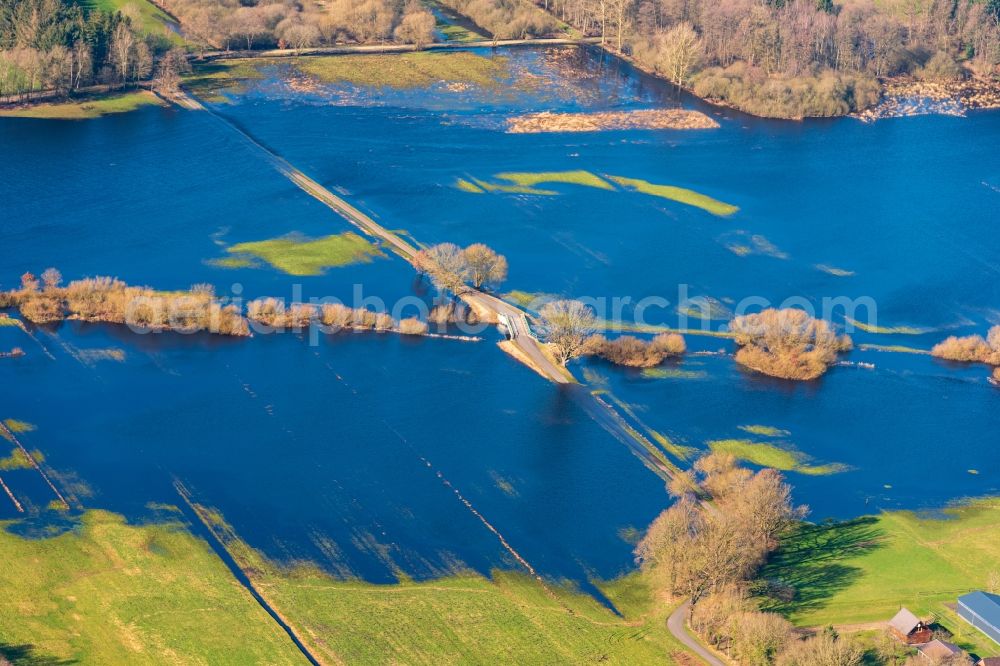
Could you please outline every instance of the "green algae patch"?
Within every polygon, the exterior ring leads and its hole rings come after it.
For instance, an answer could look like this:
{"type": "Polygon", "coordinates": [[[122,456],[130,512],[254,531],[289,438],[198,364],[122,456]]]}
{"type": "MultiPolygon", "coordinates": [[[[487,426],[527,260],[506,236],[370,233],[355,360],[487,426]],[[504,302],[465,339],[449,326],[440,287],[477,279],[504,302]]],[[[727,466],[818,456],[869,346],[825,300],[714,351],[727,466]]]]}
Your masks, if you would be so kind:
{"type": "Polygon", "coordinates": [[[101,511],[91,511],[84,514],[47,515],[27,523],[8,521],[0,522],[0,584],[5,600],[0,606],[0,620],[6,645],[30,646],[25,663],[79,663],[102,664],[127,663],[264,663],[290,665],[306,663],[288,637],[236,580],[204,540],[191,534],[180,521],[129,526],[123,517],[101,511]]]}
{"type": "Polygon", "coordinates": [[[607,175],[608,179],[617,184],[633,191],[681,203],[701,209],[718,216],[729,216],[738,211],[738,207],[715,199],[689,189],[666,185],[654,184],[644,180],[619,176],[607,175]]]}
{"type": "Polygon", "coordinates": [[[590,172],[583,170],[573,170],[558,172],[506,172],[495,174],[494,178],[523,186],[531,187],[542,184],[555,183],[569,184],[614,191],[615,187],[605,180],[590,172]]]}
{"type": "Polygon", "coordinates": [[[755,424],[751,425],[739,425],[739,429],[754,435],[769,437],[786,437],[790,435],[790,432],[776,427],[764,425],[755,424]]]}
{"type": "Polygon", "coordinates": [[[235,244],[226,250],[233,255],[245,255],[258,258],[287,274],[299,276],[309,276],[320,275],[328,268],[371,262],[373,258],[385,256],[377,247],[354,232],[347,232],[318,239],[310,239],[295,235],[271,240],[235,244]]]}
{"type": "Polygon", "coordinates": [[[815,267],[818,270],[837,277],[847,277],[854,276],[856,272],[824,264],[816,264],[815,267]]]}
{"type": "Polygon", "coordinates": [[[148,90],[133,92],[103,97],[94,97],[66,102],[46,103],[0,110],[0,117],[11,117],[62,120],[81,120],[92,119],[112,114],[129,112],[147,106],[165,106],[165,103],[148,90]]]}
{"type": "Polygon", "coordinates": [[[800,452],[781,447],[770,443],[760,443],[745,439],[726,439],[709,441],[709,448],[714,452],[728,453],[739,459],[761,467],[768,467],[784,471],[790,471],[810,475],[827,475],[845,471],[847,467],[841,464],[808,465],[809,458],[800,452]]]}
{"type": "Polygon", "coordinates": [[[648,379],[680,379],[695,380],[707,378],[707,373],[704,371],[682,370],[684,369],[655,367],[653,368],[646,368],[641,371],[641,376],[648,379]]]}
{"type": "Polygon", "coordinates": [[[0,314],[0,328],[5,327],[10,327],[21,328],[22,324],[20,320],[12,317],[10,317],[5,314],[0,314]]]}
{"type": "Polygon", "coordinates": [[[885,327],[873,324],[867,324],[849,317],[845,317],[846,322],[862,331],[869,333],[884,334],[919,335],[935,331],[931,328],[906,326],[885,327]]]}
{"type": "Polygon", "coordinates": [[[299,71],[328,83],[344,83],[362,87],[402,89],[422,88],[437,83],[474,85],[486,88],[498,87],[511,76],[508,58],[501,56],[489,57],[469,52],[461,51],[452,53],[421,52],[398,54],[336,56],[317,56],[298,60],[293,64],[299,71]]]}

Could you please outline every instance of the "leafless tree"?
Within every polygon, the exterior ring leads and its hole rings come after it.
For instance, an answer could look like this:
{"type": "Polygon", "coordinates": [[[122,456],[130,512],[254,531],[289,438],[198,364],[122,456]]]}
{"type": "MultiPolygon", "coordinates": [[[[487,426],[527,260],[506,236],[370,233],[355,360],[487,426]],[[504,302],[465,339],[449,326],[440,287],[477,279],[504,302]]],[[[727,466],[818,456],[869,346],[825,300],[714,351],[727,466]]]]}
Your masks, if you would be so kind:
{"type": "Polygon", "coordinates": [[[596,318],[592,309],[580,301],[572,300],[560,300],[547,303],[540,312],[546,340],[555,350],[560,362],[564,365],[581,352],[588,336],[595,330],[596,318]]]}

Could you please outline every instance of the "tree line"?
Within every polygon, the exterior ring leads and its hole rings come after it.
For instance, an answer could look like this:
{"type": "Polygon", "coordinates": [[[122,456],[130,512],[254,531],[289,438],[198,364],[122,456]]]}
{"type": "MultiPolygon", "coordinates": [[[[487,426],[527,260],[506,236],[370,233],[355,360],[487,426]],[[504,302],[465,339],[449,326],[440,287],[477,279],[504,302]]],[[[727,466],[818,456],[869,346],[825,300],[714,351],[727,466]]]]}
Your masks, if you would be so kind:
{"type": "Polygon", "coordinates": [[[127,86],[149,78],[155,73],[165,81],[172,81],[187,66],[183,52],[171,48],[170,42],[163,36],[143,34],[140,29],[140,14],[137,5],[126,5],[122,10],[113,12],[97,9],[84,9],[78,4],[61,0],[0,0],[0,96],[18,95],[28,100],[33,92],[54,90],[68,95],[93,84],[127,86]],[[161,55],[159,67],[153,67],[157,55],[161,55]]]}
{"type": "Polygon", "coordinates": [[[420,45],[433,41],[436,21],[432,13],[417,0],[333,0],[321,3],[301,3],[290,0],[260,0],[254,3],[235,0],[161,0],[161,4],[178,17],[185,35],[199,45],[220,49],[297,48],[338,43],[377,43],[395,41],[420,45]]]}
{"type": "Polygon", "coordinates": [[[936,80],[952,80],[969,75],[995,77],[1000,59],[1000,0],[849,0],[835,3],[831,0],[535,0],[449,0],[449,4],[480,22],[502,15],[511,23],[517,16],[521,36],[542,36],[554,32],[557,23],[531,20],[531,12],[540,7],[587,35],[599,36],[607,47],[634,58],[643,67],[703,97],[716,99],[759,115],[785,117],[838,115],[873,104],[880,96],[877,78],[904,75],[936,80]]]}

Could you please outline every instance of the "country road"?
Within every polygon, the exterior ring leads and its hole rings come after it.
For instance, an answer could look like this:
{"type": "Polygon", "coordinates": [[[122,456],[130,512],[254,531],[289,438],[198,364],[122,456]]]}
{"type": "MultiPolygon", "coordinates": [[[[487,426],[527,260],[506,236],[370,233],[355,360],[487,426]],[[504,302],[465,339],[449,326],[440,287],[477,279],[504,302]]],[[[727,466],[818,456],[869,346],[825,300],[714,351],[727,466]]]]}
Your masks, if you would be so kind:
{"type": "MultiPolygon", "coordinates": [[[[368,235],[377,238],[403,259],[412,264],[418,252],[417,248],[396,234],[386,229],[369,216],[302,172],[282,157],[272,151],[246,132],[187,93],[179,91],[170,100],[187,109],[205,111],[240,135],[248,142],[264,153],[275,168],[305,192],[326,205],[350,223],[368,235]]],[[[556,384],[568,384],[573,382],[572,376],[546,353],[542,345],[524,326],[526,312],[515,306],[494,296],[470,287],[458,296],[476,310],[485,321],[497,322],[500,314],[508,316],[513,324],[510,341],[517,350],[512,355],[556,384]]]]}
{"type": "Polygon", "coordinates": [[[684,601],[669,617],[667,621],[667,627],[671,634],[690,650],[711,666],[727,666],[719,659],[688,633],[686,625],[686,618],[690,605],[690,601],[684,601]]]}

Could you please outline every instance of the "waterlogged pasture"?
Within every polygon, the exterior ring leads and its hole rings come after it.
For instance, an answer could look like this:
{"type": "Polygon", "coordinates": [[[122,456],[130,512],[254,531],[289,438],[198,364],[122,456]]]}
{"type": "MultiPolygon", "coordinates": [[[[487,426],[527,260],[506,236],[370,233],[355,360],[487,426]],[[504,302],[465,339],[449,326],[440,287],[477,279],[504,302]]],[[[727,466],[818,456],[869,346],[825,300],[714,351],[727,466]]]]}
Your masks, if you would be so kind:
{"type": "MultiPolygon", "coordinates": [[[[0,118],[0,151],[18,157],[0,164],[1,230],[9,251],[0,255],[0,286],[9,289],[23,272],[57,265],[69,279],[101,273],[167,290],[207,282],[226,295],[237,282],[240,296],[332,296],[351,301],[357,285],[386,301],[426,292],[406,263],[366,239],[279,173],[242,131],[386,226],[420,242],[487,243],[509,258],[508,298],[529,305],[537,296],[662,297],[667,301],[646,310],[646,324],[606,322],[609,329],[645,335],[680,326],[693,352],[718,352],[643,371],[624,371],[595,360],[574,363],[575,374],[643,428],[665,457],[679,466],[715,443],[752,463],[782,467],[815,517],[860,515],[884,508],[936,506],[958,497],[999,493],[996,392],[982,368],[957,368],[918,353],[949,333],[981,332],[1000,316],[999,256],[991,216],[1000,196],[999,117],[902,119],[864,125],[851,120],[775,124],[709,109],[622,65],[577,48],[443,54],[400,67],[388,85],[373,86],[377,62],[344,75],[347,59],[220,65],[198,72],[192,87],[212,112],[153,107],[75,124],[0,118]],[[744,373],[726,356],[733,344],[720,326],[750,296],[820,305],[824,297],[872,298],[879,316],[853,335],[860,346],[844,360],[876,365],[836,367],[818,382],[794,385],[744,373]],[[510,134],[506,123],[518,114],[642,109],[677,103],[705,111],[721,124],[712,130],[510,134]]],[[[66,323],[54,330],[1,328],[0,347],[23,346],[29,356],[0,362],[4,414],[38,426],[22,435],[26,447],[39,450],[76,503],[142,517],[149,501],[177,503],[177,481],[199,502],[220,512],[241,538],[274,563],[310,562],[326,575],[382,582],[520,567],[487,523],[543,576],[571,580],[598,596],[590,580],[620,575],[633,564],[626,536],[641,528],[668,502],[661,481],[587,415],[574,391],[559,391],[496,349],[492,332],[480,344],[355,333],[309,341],[290,333],[242,340],[136,335],[123,329],[66,323]]],[[[15,469],[3,476],[38,509],[54,500],[33,470],[15,469]]],[[[838,324],[867,317],[863,310],[832,315],[838,324]]]]}

